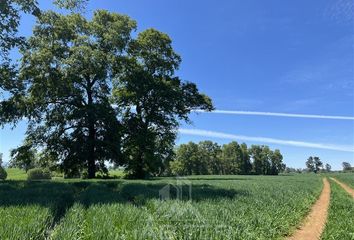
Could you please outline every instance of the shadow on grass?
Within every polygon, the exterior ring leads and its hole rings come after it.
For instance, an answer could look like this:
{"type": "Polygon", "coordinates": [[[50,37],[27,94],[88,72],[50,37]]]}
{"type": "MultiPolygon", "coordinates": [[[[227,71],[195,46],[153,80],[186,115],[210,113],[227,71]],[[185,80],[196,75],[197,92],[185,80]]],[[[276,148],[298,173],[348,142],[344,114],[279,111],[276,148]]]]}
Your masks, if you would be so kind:
{"type": "Polygon", "coordinates": [[[239,180],[243,181],[241,180],[251,180],[250,178],[242,177],[196,177],[198,176],[194,177],[195,176],[191,177],[187,177],[185,178],[191,181],[196,180],[205,180],[210,181],[208,180],[212,181],[223,180],[221,181],[230,180],[235,181],[235,180],[239,181],[239,180]]]}
{"type": "MultiPolygon", "coordinates": [[[[54,223],[59,221],[65,214],[65,213],[73,204],[78,203],[88,207],[94,204],[108,204],[119,203],[132,204],[138,206],[144,205],[148,199],[160,199],[160,190],[169,184],[158,182],[154,183],[146,182],[108,181],[100,181],[94,182],[90,181],[70,182],[40,181],[29,182],[25,181],[8,181],[0,183],[0,206],[13,206],[38,205],[50,208],[54,219],[54,223]]],[[[178,189],[173,187],[169,187],[169,195],[170,199],[176,199],[178,195],[180,200],[185,201],[190,200],[190,190],[192,201],[202,201],[210,199],[233,198],[239,195],[244,195],[248,192],[240,192],[230,189],[217,188],[206,184],[194,184],[190,186],[182,186],[178,189]]]]}

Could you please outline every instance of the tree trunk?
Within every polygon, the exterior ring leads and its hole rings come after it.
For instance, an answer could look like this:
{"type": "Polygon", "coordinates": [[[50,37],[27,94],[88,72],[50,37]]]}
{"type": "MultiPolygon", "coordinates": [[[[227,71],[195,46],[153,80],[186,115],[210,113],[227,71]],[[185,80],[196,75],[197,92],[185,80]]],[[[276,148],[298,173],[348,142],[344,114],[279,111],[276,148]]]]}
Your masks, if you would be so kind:
{"type": "Polygon", "coordinates": [[[90,179],[95,178],[96,169],[95,160],[95,138],[96,133],[94,116],[93,109],[93,102],[92,89],[91,91],[92,83],[88,82],[87,94],[88,98],[88,111],[87,115],[88,119],[88,127],[89,131],[88,140],[88,160],[87,158],[88,164],[88,178],[90,179]]]}
{"type": "Polygon", "coordinates": [[[139,153],[136,160],[137,160],[137,163],[134,176],[137,179],[143,179],[147,176],[145,176],[144,164],[143,151],[145,150],[141,149],[140,148],[139,153]]]}
{"type": "Polygon", "coordinates": [[[141,106],[138,102],[136,105],[137,116],[138,114],[140,122],[142,128],[141,135],[144,140],[142,143],[141,140],[138,144],[139,150],[136,160],[137,162],[134,177],[138,179],[142,179],[146,178],[146,173],[144,169],[144,162],[145,146],[146,128],[146,123],[144,123],[142,111],[141,106]]]}
{"type": "Polygon", "coordinates": [[[95,162],[95,129],[94,124],[92,125],[90,124],[89,129],[89,133],[88,140],[89,145],[88,154],[89,152],[88,159],[88,178],[90,179],[95,178],[96,169],[95,162]]]}

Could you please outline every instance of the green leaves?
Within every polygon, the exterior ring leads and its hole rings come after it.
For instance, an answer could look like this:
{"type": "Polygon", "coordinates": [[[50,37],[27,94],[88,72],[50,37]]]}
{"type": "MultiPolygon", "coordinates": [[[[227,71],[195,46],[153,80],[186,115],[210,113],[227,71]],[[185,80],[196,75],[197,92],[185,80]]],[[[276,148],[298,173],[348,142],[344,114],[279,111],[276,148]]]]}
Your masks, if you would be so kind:
{"type": "Polygon", "coordinates": [[[28,137],[32,138],[34,143],[50,155],[56,155],[63,169],[68,175],[75,175],[85,168],[89,168],[93,174],[97,170],[105,171],[104,161],[110,161],[116,163],[120,161],[120,147],[121,126],[117,118],[117,113],[112,107],[110,103],[112,81],[117,75],[116,62],[122,58],[131,33],[135,26],[135,22],[129,19],[129,17],[105,11],[96,11],[91,22],[78,14],[62,15],[52,12],[47,12],[42,14],[34,30],[34,34],[29,40],[28,46],[23,52],[24,57],[20,69],[20,76],[22,81],[27,83],[26,101],[30,103],[31,109],[28,113],[30,120],[30,128],[28,132],[28,137]],[[108,27],[109,31],[102,31],[108,27]]]}
{"type": "Polygon", "coordinates": [[[123,154],[126,158],[128,172],[134,177],[143,178],[149,174],[157,175],[162,173],[166,164],[163,162],[168,162],[173,153],[173,146],[176,135],[176,129],[179,124],[179,120],[189,121],[188,114],[194,109],[204,109],[209,110],[213,109],[211,101],[208,97],[200,93],[195,84],[183,81],[178,77],[174,75],[179,66],[181,59],[179,55],[174,52],[171,39],[165,34],[153,29],[148,29],[138,35],[137,39],[133,39],[128,46],[126,64],[123,65],[123,70],[114,84],[112,102],[121,109],[123,118],[122,118],[126,136],[123,140],[123,154]]]}
{"type": "MultiPolygon", "coordinates": [[[[127,165],[127,170],[135,177],[141,178],[162,173],[166,167],[165,163],[171,159],[176,132],[180,120],[189,121],[188,114],[194,109],[212,110],[213,106],[210,98],[200,92],[194,83],[181,80],[175,73],[181,62],[181,58],[174,50],[169,36],[154,29],[149,29],[138,34],[137,38],[132,38],[132,32],[136,30],[136,22],[127,16],[109,12],[105,10],[94,11],[93,19],[89,20],[77,13],[63,15],[52,11],[42,12],[38,16],[32,35],[21,49],[22,58],[20,66],[0,69],[0,74],[9,80],[2,80],[2,88],[14,92],[12,97],[1,103],[0,121],[13,122],[26,116],[29,121],[27,136],[31,143],[31,148],[41,148],[43,156],[47,156],[51,159],[55,158],[67,175],[76,175],[84,169],[88,170],[90,178],[95,176],[97,170],[105,172],[105,160],[118,165],[127,165]]],[[[87,0],[55,0],[56,4],[74,12],[80,9],[86,4],[87,0]]],[[[18,10],[9,28],[4,30],[17,32],[18,10]]],[[[7,2],[3,5],[11,10],[12,5],[7,2]]],[[[37,5],[33,1],[33,9],[37,5]]],[[[29,11],[29,7],[21,10],[29,11]]]]}
{"type": "Polygon", "coordinates": [[[74,11],[83,12],[86,7],[87,3],[88,5],[88,0],[54,0],[54,4],[55,4],[60,8],[68,9],[69,10],[74,11]]]}
{"type": "Polygon", "coordinates": [[[246,144],[244,143],[240,145],[236,141],[220,146],[216,143],[209,141],[203,141],[198,144],[191,142],[186,144],[182,144],[176,148],[176,155],[173,161],[169,162],[171,172],[175,175],[205,175],[209,174],[230,175],[246,175],[250,174],[263,175],[278,175],[278,173],[284,170],[284,165],[282,161],[282,156],[279,150],[272,151],[266,146],[253,145],[248,149],[246,144]]]}
{"type": "Polygon", "coordinates": [[[177,70],[181,61],[181,57],[175,53],[172,47],[172,41],[167,34],[165,34],[154,29],[148,29],[139,34],[137,39],[132,41],[130,44],[129,52],[141,65],[149,74],[164,75],[172,76],[175,70],[177,70]]]}

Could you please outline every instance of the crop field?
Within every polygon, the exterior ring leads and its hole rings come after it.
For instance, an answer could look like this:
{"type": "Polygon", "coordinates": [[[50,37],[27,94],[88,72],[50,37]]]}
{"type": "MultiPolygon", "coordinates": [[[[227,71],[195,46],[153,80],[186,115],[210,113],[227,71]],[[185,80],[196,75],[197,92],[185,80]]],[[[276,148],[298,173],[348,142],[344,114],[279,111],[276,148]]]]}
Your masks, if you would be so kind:
{"type": "Polygon", "coordinates": [[[198,176],[180,179],[166,178],[145,181],[121,180],[96,180],[92,181],[74,180],[30,181],[12,180],[0,183],[0,212],[2,217],[0,221],[0,239],[280,239],[294,231],[296,227],[308,212],[320,193],[322,185],[320,177],[313,175],[302,176],[198,176]]]}
{"type": "Polygon", "coordinates": [[[354,239],[354,202],[353,198],[348,195],[338,184],[331,180],[331,201],[328,218],[325,230],[321,238],[327,240],[338,239],[346,239],[350,240],[354,239]]]}
{"type": "MultiPolygon", "coordinates": [[[[322,176],[311,174],[299,174],[292,176],[196,176],[185,178],[159,178],[152,180],[72,180],[56,179],[49,181],[36,181],[10,180],[0,183],[0,239],[83,239],[87,240],[100,239],[284,239],[295,231],[316,201],[322,189],[322,176]]],[[[331,180],[331,199],[326,227],[321,239],[354,239],[354,201],[341,187],[331,180]]],[[[16,174],[9,179],[24,179],[18,171],[12,170],[16,174]]],[[[351,179],[354,175],[342,174],[340,180],[351,179]]]]}
{"type": "Polygon", "coordinates": [[[331,177],[334,177],[340,181],[346,184],[352,188],[354,188],[354,173],[337,173],[335,174],[330,174],[331,177]]]}

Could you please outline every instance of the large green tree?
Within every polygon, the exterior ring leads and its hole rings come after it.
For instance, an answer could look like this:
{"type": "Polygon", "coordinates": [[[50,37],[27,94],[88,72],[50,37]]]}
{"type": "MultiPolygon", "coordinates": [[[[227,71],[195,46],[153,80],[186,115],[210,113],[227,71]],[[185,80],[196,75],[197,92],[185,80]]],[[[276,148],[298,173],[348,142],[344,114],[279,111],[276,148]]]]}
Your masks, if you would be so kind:
{"type": "Polygon", "coordinates": [[[0,126],[9,122],[15,122],[21,118],[20,109],[24,109],[17,104],[20,99],[20,95],[24,87],[20,82],[14,80],[17,76],[17,66],[11,57],[10,52],[15,48],[22,48],[27,40],[22,36],[18,34],[18,28],[20,24],[21,13],[31,13],[38,16],[40,12],[35,0],[2,0],[0,3],[0,126]]]}
{"type": "Polygon", "coordinates": [[[165,34],[153,29],[148,29],[138,35],[137,39],[132,40],[128,49],[128,59],[124,67],[124,72],[117,80],[114,85],[114,102],[123,113],[123,120],[126,131],[123,140],[123,148],[126,159],[127,170],[132,177],[137,178],[145,178],[149,174],[159,174],[164,163],[172,155],[174,142],[179,124],[183,120],[189,122],[188,114],[195,109],[212,110],[213,108],[210,98],[198,91],[197,86],[193,83],[181,80],[175,73],[179,66],[181,61],[180,56],[174,52],[171,39],[165,34]]]}
{"type": "Polygon", "coordinates": [[[105,170],[104,160],[117,163],[120,159],[120,153],[121,125],[117,116],[119,111],[113,108],[110,102],[112,92],[113,80],[121,72],[123,60],[128,44],[131,39],[131,32],[136,28],[136,23],[126,16],[101,10],[95,12],[91,22],[78,14],[62,15],[52,12],[41,13],[33,32],[33,36],[28,40],[28,46],[24,49],[20,70],[19,81],[26,86],[25,101],[26,107],[26,115],[29,119],[29,126],[27,132],[27,139],[37,147],[43,148],[46,153],[57,158],[63,169],[68,175],[75,174],[82,169],[88,169],[88,178],[94,178],[96,170],[105,170]]]}

